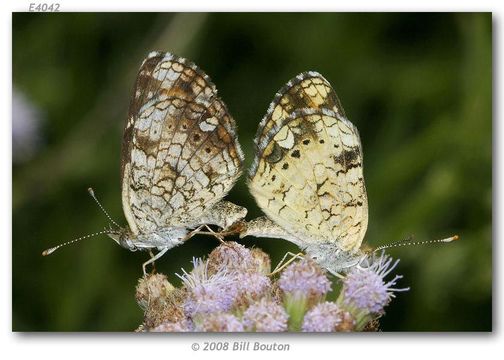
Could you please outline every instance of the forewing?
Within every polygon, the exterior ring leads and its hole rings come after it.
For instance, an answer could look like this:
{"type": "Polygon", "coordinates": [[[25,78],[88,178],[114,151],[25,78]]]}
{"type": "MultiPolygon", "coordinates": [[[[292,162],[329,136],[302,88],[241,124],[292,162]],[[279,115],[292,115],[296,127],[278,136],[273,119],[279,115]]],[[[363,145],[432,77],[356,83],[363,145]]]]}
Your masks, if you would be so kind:
{"type": "Polygon", "coordinates": [[[258,204],[268,217],[307,245],[316,242],[335,242],[342,250],[355,250],[359,248],[367,228],[368,206],[363,176],[361,144],[357,130],[347,119],[332,111],[324,109],[305,109],[293,112],[278,130],[259,150],[256,172],[250,174],[249,187],[258,204]]]}
{"type": "MultiPolygon", "coordinates": [[[[328,81],[318,72],[308,71],[300,74],[289,81],[278,91],[270,105],[266,114],[261,121],[254,142],[257,149],[267,143],[294,111],[305,109],[326,109],[331,110],[341,116],[345,117],[345,112],[338,97],[328,81]]],[[[255,171],[256,161],[254,161],[250,172],[255,171]]]]}
{"type": "Polygon", "coordinates": [[[193,64],[184,59],[171,54],[151,53],[141,66],[136,82],[123,142],[122,179],[123,208],[131,229],[135,233],[148,233],[161,227],[189,225],[225,196],[239,176],[243,157],[236,135],[236,126],[225,105],[217,96],[217,90],[207,75],[193,64]]]}

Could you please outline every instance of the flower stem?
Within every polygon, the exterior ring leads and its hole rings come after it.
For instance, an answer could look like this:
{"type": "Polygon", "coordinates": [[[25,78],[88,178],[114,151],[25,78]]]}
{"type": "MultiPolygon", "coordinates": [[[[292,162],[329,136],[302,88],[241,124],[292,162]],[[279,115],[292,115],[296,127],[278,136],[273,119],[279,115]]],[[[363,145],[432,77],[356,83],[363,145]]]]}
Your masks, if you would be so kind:
{"type": "Polygon", "coordinates": [[[288,327],[289,331],[300,331],[302,325],[303,319],[307,309],[307,297],[302,295],[298,296],[291,294],[287,294],[284,300],[285,309],[289,316],[288,323],[288,327]]]}

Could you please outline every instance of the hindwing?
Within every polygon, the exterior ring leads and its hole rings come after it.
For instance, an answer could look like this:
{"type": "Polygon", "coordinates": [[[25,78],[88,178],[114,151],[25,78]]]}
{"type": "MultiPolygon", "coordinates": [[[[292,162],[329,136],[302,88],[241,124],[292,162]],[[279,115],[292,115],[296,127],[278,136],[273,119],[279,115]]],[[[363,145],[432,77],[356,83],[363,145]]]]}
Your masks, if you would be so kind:
{"type": "Polygon", "coordinates": [[[367,228],[368,216],[368,204],[363,175],[362,152],[361,143],[357,129],[346,117],[335,93],[326,80],[319,85],[325,89],[322,97],[320,89],[316,92],[305,89],[302,96],[289,96],[280,94],[300,94],[300,90],[289,90],[301,86],[296,83],[296,79],[303,83],[299,76],[287,84],[292,84],[280,92],[273,104],[278,103],[259,127],[256,140],[257,152],[253,167],[249,175],[249,187],[258,204],[268,217],[301,242],[307,244],[326,242],[334,242],[343,250],[356,250],[360,247],[367,228]],[[308,104],[312,106],[298,108],[308,104]],[[281,110],[274,109],[281,106],[281,110]]]}

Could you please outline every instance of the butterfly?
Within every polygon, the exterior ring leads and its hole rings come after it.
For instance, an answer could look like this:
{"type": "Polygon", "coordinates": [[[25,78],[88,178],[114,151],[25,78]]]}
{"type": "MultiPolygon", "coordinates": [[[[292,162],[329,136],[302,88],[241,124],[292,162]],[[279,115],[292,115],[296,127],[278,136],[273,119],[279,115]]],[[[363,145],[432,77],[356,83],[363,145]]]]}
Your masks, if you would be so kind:
{"type": "Polygon", "coordinates": [[[360,249],[367,229],[368,219],[368,203],[363,174],[363,158],[361,142],[357,128],[348,120],[340,101],[330,83],[319,73],[311,71],[299,74],[291,80],[277,93],[266,114],[260,123],[254,140],[256,155],[249,171],[248,186],[258,205],[266,215],[249,222],[240,235],[285,239],[295,244],[333,274],[357,264],[364,254],[360,249]]]}
{"type": "Polygon", "coordinates": [[[123,247],[132,251],[156,249],[160,251],[143,265],[143,270],[170,249],[181,244],[197,233],[202,225],[215,225],[225,230],[246,216],[247,209],[222,200],[240,176],[244,156],[238,141],[235,122],[223,102],[217,95],[217,89],[208,76],[194,64],[185,59],[169,53],[151,52],[143,62],[137,75],[122,142],[121,175],[122,207],[129,226],[123,228],[113,221],[95,197],[92,188],[89,192],[116,228],[85,236],[46,250],[42,254],[49,255],[60,247],[99,234],[106,234],[123,247]]]}
{"type": "MultiPolygon", "coordinates": [[[[51,254],[61,247],[97,235],[106,234],[123,247],[132,251],[158,249],[158,253],[143,264],[144,275],[146,266],[161,257],[170,249],[183,243],[197,233],[202,226],[216,225],[225,230],[246,217],[247,209],[227,201],[222,200],[240,176],[244,157],[238,141],[235,123],[221,99],[217,95],[217,90],[208,76],[195,65],[185,59],[169,53],[151,52],[143,62],[138,72],[122,142],[121,177],[122,204],[128,226],[123,228],[112,219],[97,199],[92,189],[88,191],[111,222],[117,227],[75,239],[43,251],[44,256],[51,254]]],[[[222,237],[209,229],[209,233],[222,237]]]]}
{"type": "Polygon", "coordinates": [[[240,176],[244,156],[238,141],[235,122],[223,102],[217,95],[217,89],[208,76],[195,65],[185,59],[169,53],[151,52],[141,65],[135,84],[123,137],[121,166],[122,206],[129,226],[109,234],[118,244],[130,250],[156,248],[160,251],[154,258],[159,258],[168,250],[187,240],[189,229],[205,224],[211,224],[226,228],[246,216],[247,209],[222,200],[240,176]]]}

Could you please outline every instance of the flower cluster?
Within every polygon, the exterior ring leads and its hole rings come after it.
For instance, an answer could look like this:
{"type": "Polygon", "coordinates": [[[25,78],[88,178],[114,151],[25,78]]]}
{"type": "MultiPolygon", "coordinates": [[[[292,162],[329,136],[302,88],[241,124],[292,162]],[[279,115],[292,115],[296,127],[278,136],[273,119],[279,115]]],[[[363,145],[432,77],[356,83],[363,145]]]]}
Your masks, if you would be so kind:
{"type": "Polygon", "coordinates": [[[352,268],[343,281],[343,288],[338,299],[339,304],[353,313],[356,319],[356,330],[362,330],[377,315],[381,315],[385,306],[389,303],[394,296],[394,292],[406,291],[410,288],[394,288],[397,282],[403,276],[397,275],[391,280],[385,283],[384,278],[393,271],[398,264],[399,260],[392,263],[393,259],[387,256],[383,251],[379,257],[374,254],[365,258],[359,265],[352,268]]]}
{"type": "Polygon", "coordinates": [[[189,272],[183,270],[179,276],[182,284],[178,289],[170,284],[164,274],[149,275],[141,279],[137,287],[137,302],[144,311],[144,322],[139,329],[143,331],[166,332],[281,332],[288,331],[321,332],[377,330],[377,322],[396,291],[408,290],[393,288],[400,276],[388,281],[383,280],[398,264],[383,253],[379,256],[369,256],[354,267],[341,279],[335,278],[331,283],[326,272],[311,259],[296,260],[284,267],[278,276],[270,276],[271,266],[269,256],[258,248],[249,249],[235,242],[228,242],[216,248],[206,260],[193,259],[193,269],[189,272]],[[332,289],[341,289],[334,301],[329,301],[332,289]]]}

